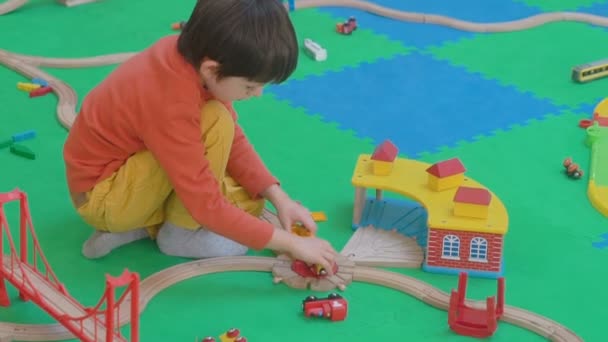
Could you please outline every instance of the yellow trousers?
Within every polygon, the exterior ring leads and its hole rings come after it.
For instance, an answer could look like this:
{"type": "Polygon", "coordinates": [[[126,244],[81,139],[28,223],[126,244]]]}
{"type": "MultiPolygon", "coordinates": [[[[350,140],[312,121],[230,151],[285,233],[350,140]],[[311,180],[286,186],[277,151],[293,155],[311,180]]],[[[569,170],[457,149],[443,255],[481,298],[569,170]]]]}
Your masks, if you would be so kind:
{"type": "MultiPolygon", "coordinates": [[[[150,151],[142,151],[130,157],[125,164],[109,177],[99,183],[90,191],[86,193],[86,202],[76,209],[85,221],[97,230],[117,233],[145,227],[154,239],[161,224],[166,221],[183,228],[195,230],[201,227],[191,216],[173,190],[166,174],[150,151]]],[[[201,126],[202,140],[211,169],[219,183],[224,196],[232,203],[253,215],[260,216],[264,207],[265,199],[254,200],[239,184],[226,173],[226,169],[234,135],[234,122],[230,113],[224,105],[217,101],[207,101],[201,112],[201,126]]]]}

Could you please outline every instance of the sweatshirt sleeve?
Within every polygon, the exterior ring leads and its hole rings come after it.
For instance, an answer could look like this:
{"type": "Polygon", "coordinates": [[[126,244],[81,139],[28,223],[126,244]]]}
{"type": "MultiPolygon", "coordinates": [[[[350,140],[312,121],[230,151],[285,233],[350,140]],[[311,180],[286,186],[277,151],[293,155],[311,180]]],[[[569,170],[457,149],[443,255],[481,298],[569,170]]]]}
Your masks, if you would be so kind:
{"type": "Polygon", "coordinates": [[[152,153],[166,173],[177,195],[193,218],[202,226],[209,230],[256,250],[264,249],[272,236],[274,227],[269,223],[258,218],[233,205],[223,196],[218,182],[214,176],[205,155],[204,146],[201,142],[199,120],[195,119],[200,115],[196,106],[184,104],[178,104],[166,109],[155,119],[147,122],[142,137],[147,149],[152,153]]]}
{"type": "Polygon", "coordinates": [[[245,189],[252,198],[261,198],[260,193],[273,184],[279,184],[278,179],[273,176],[261,159],[237,122],[237,115],[232,106],[228,106],[235,120],[235,127],[234,138],[232,147],[227,166],[227,172],[233,179],[245,189]]]}

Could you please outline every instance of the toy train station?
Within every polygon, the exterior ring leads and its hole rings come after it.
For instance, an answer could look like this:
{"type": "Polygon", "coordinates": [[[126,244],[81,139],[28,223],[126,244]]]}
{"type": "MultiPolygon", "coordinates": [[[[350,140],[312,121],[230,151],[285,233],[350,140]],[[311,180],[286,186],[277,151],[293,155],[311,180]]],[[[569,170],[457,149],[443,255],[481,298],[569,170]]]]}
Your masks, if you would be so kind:
{"type": "Polygon", "coordinates": [[[508,229],[508,215],[505,207],[498,197],[482,185],[465,176],[466,168],[457,157],[432,164],[398,157],[398,148],[388,140],[377,146],[372,155],[364,154],[359,156],[353,175],[352,182],[356,190],[353,217],[353,229],[371,225],[377,228],[395,230],[415,240],[424,251],[422,269],[429,272],[455,274],[465,272],[472,276],[494,278],[502,277],[503,270],[503,249],[504,237],[508,229]],[[383,190],[402,196],[405,202],[383,197],[383,190]],[[375,196],[368,196],[368,190],[375,190],[375,196]],[[404,204],[411,199],[413,204],[404,204]]]}

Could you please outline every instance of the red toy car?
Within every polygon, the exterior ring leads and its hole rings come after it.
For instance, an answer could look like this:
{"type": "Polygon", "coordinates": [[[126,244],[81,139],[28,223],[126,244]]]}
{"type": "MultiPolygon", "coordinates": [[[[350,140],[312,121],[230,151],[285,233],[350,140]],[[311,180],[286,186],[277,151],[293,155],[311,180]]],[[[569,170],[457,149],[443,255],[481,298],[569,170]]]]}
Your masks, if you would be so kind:
{"type": "Polygon", "coordinates": [[[355,17],[350,17],[348,20],[343,23],[340,23],[336,24],[336,31],[339,33],[346,34],[344,35],[349,35],[358,28],[357,23],[357,22],[355,17]]]}
{"type": "Polygon", "coordinates": [[[348,305],[346,300],[336,293],[332,293],[326,298],[318,298],[314,296],[309,296],[304,299],[302,305],[304,313],[306,317],[322,317],[330,319],[332,321],[341,321],[346,318],[348,305]]]}
{"type": "MultiPolygon", "coordinates": [[[[316,264],[310,265],[300,260],[294,260],[292,263],[291,269],[297,274],[302,277],[311,278],[315,278],[319,279],[327,276],[327,271],[320,265],[316,264]]],[[[338,271],[338,264],[334,262],[332,271],[335,275],[338,271]]]]}

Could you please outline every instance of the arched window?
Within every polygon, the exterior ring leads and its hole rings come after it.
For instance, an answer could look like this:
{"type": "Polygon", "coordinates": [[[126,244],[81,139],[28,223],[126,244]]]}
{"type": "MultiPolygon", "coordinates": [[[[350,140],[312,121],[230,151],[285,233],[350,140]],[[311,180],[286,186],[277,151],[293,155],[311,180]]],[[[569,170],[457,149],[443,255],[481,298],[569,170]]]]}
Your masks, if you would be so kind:
{"type": "Polygon", "coordinates": [[[488,244],[486,239],[479,237],[475,237],[471,240],[470,251],[470,255],[469,260],[472,261],[484,262],[487,261],[487,252],[488,244]]]}
{"type": "Polygon", "coordinates": [[[458,236],[454,235],[446,235],[443,239],[442,258],[447,259],[459,259],[460,240],[458,236]]]}

